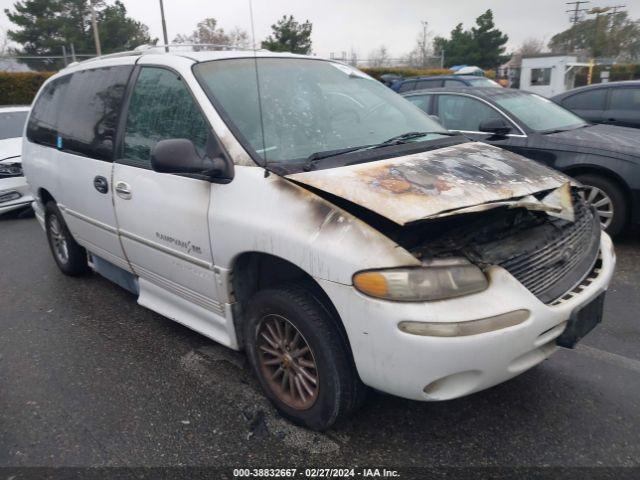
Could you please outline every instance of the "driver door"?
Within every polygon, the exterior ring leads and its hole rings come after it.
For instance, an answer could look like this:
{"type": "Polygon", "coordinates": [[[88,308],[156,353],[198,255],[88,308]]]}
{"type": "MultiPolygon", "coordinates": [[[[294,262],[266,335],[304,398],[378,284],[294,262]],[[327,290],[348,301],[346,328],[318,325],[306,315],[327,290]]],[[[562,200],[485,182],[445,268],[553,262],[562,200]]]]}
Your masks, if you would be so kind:
{"type": "Polygon", "coordinates": [[[115,210],[124,251],[140,283],[139,303],[204,333],[222,343],[228,344],[223,320],[224,306],[219,300],[213,268],[213,261],[208,220],[208,214],[211,198],[211,182],[180,175],[154,172],[151,168],[151,153],[156,143],[162,139],[181,138],[191,140],[200,154],[204,154],[207,144],[213,137],[208,124],[180,75],[168,69],[144,66],[138,67],[137,78],[129,97],[120,150],[114,169],[113,177],[115,210]]]}

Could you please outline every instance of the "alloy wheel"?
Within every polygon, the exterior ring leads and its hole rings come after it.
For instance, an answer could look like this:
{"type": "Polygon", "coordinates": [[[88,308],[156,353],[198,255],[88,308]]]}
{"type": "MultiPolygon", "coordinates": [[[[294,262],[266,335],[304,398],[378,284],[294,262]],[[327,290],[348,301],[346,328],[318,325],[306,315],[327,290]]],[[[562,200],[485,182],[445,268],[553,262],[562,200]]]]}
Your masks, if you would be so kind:
{"type": "Polygon", "coordinates": [[[602,228],[605,229],[611,224],[614,214],[614,209],[612,200],[604,191],[594,186],[585,185],[585,193],[584,193],[587,203],[594,206],[598,215],[602,228]]]}
{"type": "Polygon", "coordinates": [[[257,344],[261,371],[271,390],[283,403],[297,410],[306,410],[313,406],[318,397],[319,383],[316,361],[308,343],[298,329],[284,317],[274,314],[268,314],[261,319],[257,329],[257,344]]]}
{"type": "Polygon", "coordinates": [[[60,262],[64,264],[68,263],[69,255],[68,245],[59,220],[56,215],[52,215],[49,219],[49,230],[54,253],[60,262]]]}

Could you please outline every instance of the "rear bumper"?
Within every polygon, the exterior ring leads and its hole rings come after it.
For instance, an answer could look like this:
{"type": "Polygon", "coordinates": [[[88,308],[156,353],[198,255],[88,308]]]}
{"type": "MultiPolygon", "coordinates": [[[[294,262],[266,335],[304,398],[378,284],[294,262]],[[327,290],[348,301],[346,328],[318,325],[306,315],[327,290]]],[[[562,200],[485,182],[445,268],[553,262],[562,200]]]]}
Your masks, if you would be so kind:
{"type": "Polygon", "coordinates": [[[0,180],[0,200],[4,196],[18,197],[4,201],[0,201],[0,214],[27,207],[33,200],[33,198],[28,187],[25,177],[12,177],[8,178],[4,178],[0,180]]]}
{"type": "Polygon", "coordinates": [[[556,339],[564,330],[573,311],[594,299],[607,288],[614,270],[615,256],[610,238],[603,233],[601,243],[602,265],[586,286],[570,297],[550,304],[542,303],[505,270],[498,267],[491,268],[488,273],[490,285],[484,292],[450,300],[426,303],[401,303],[376,300],[360,294],[351,286],[324,281],[318,281],[333,300],[346,328],[359,374],[364,383],[376,389],[402,397],[417,400],[446,400],[466,395],[495,385],[515,376],[540,363],[556,350],[556,339]],[[484,319],[524,309],[530,312],[528,318],[518,325],[475,335],[450,337],[422,336],[403,332],[398,327],[399,322],[404,321],[449,323],[484,319]]]}

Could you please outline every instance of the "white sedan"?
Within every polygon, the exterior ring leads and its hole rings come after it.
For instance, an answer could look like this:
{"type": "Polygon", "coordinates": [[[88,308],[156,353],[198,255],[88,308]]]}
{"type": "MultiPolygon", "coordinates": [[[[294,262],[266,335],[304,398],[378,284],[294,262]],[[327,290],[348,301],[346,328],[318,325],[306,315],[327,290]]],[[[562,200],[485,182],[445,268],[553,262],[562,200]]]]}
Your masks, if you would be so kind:
{"type": "Polygon", "coordinates": [[[32,203],[33,199],[28,189],[26,180],[22,170],[21,155],[22,135],[29,110],[28,106],[17,106],[13,107],[0,107],[0,214],[27,207],[32,203]]]}

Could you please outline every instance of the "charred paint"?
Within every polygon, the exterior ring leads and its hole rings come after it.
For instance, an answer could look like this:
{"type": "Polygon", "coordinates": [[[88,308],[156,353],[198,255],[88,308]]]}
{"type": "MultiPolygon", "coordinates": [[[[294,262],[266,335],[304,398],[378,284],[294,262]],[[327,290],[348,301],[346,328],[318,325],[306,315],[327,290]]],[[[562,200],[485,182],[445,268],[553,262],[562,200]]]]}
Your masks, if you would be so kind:
{"type": "Polygon", "coordinates": [[[413,221],[428,218],[443,212],[527,195],[556,188],[568,181],[566,176],[512,153],[480,143],[468,143],[403,157],[337,168],[294,174],[286,177],[298,182],[336,195],[375,212],[401,225],[413,221]]]}

